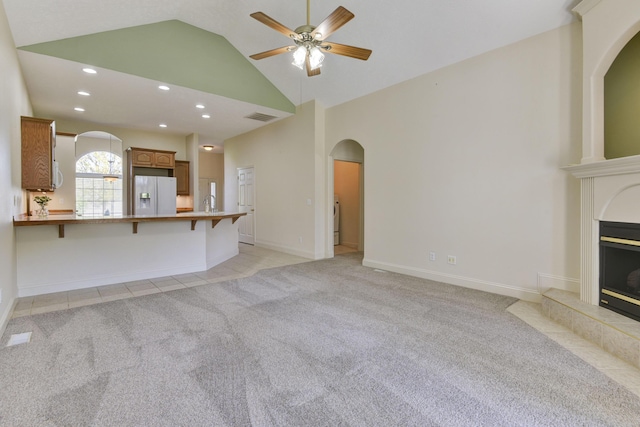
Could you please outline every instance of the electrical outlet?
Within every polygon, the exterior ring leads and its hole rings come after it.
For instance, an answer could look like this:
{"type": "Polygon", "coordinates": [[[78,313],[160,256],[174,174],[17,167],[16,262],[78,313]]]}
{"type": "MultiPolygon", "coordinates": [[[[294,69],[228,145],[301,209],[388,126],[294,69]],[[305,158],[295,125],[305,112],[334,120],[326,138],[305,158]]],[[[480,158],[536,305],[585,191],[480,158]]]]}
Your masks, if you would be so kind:
{"type": "Polygon", "coordinates": [[[431,252],[430,251],[429,256],[430,261],[436,261],[436,254],[435,252],[431,252]]]}
{"type": "Polygon", "coordinates": [[[450,255],[448,255],[447,262],[452,265],[456,265],[457,261],[457,260],[456,256],[450,255]]]}
{"type": "Polygon", "coordinates": [[[303,239],[301,235],[299,238],[299,243],[303,243],[303,239]]]}

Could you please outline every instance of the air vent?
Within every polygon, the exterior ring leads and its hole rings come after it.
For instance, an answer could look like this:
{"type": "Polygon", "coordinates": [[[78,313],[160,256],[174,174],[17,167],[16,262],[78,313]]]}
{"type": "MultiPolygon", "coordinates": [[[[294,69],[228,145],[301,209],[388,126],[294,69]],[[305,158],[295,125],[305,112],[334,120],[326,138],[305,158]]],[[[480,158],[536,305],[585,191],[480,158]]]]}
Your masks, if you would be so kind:
{"type": "Polygon", "coordinates": [[[25,343],[29,343],[31,339],[32,332],[24,332],[26,333],[13,334],[11,335],[7,344],[7,347],[25,343]]]}
{"type": "Polygon", "coordinates": [[[250,115],[244,117],[246,118],[259,121],[266,122],[270,121],[277,118],[278,117],[274,116],[257,112],[250,115]]]}

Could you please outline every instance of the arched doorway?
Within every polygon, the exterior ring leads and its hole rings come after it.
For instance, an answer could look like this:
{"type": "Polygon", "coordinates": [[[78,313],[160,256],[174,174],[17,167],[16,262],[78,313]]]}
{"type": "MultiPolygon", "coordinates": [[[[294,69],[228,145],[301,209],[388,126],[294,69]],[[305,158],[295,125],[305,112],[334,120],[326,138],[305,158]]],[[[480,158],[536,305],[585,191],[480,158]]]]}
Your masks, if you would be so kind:
{"type": "Polygon", "coordinates": [[[331,196],[330,230],[332,231],[329,241],[333,248],[334,255],[347,252],[364,251],[364,148],[357,142],[353,140],[342,140],[334,147],[330,154],[331,180],[329,187],[331,196]]]}

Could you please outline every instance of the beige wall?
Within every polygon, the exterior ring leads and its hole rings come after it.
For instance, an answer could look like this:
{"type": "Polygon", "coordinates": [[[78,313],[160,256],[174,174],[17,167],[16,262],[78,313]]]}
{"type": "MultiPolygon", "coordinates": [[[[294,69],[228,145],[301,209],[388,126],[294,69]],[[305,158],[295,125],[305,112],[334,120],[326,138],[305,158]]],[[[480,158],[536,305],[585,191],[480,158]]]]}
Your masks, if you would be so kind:
{"type": "Polygon", "coordinates": [[[360,163],[340,161],[334,161],[334,194],[339,197],[340,211],[340,220],[339,224],[340,236],[340,244],[357,249],[360,238],[360,193],[359,189],[360,183],[360,163]]]}
{"type": "Polygon", "coordinates": [[[58,119],[54,117],[50,117],[56,120],[56,131],[79,134],[91,131],[101,131],[109,133],[122,140],[123,151],[130,147],[151,148],[161,150],[176,151],[176,160],[187,160],[186,145],[186,140],[184,136],[170,134],[163,132],[152,132],[130,129],[126,129],[102,125],[98,125],[88,122],[78,122],[58,119]]]}
{"type": "MultiPolygon", "coordinates": [[[[257,242],[291,252],[308,253],[312,248],[298,245],[297,236],[312,236],[321,228],[327,244],[332,231],[319,225],[304,200],[318,195],[319,167],[333,170],[326,160],[317,158],[317,138],[324,138],[324,158],[328,160],[338,142],[352,139],[364,147],[365,169],[364,182],[365,265],[533,300],[539,299],[539,289],[553,287],[577,290],[579,271],[579,182],[560,169],[580,157],[581,125],[581,25],[577,23],[539,35],[326,110],[316,104],[313,114],[303,110],[295,116],[225,142],[227,201],[235,204],[237,190],[229,184],[239,166],[255,166],[257,183],[257,242]],[[458,257],[456,266],[447,263],[448,254],[458,257]],[[429,261],[429,252],[436,252],[436,261],[429,261]]],[[[322,216],[329,218],[332,211],[333,176],[326,175],[322,216]]]]}
{"type": "Polygon", "coordinates": [[[25,196],[21,189],[21,170],[20,115],[30,116],[32,111],[25,84],[23,80],[16,53],[15,47],[9,28],[4,9],[0,4],[0,77],[0,129],[0,299],[0,335],[3,332],[17,294],[16,277],[15,237],[12,222],[13,217],[23,211],[25,204],[25,196]]]}
{"type": "Polygon", "coordinates": [[[324,178],[323,173],[326,163],[321,155],[316,155],[317,135],[315,124],[318,120],[317,105],[312,102],[299,107],[296,115],[279,121],[270,125],[225,141],[224,161],[225,167],[225,205],[227,209],[237,205],[237,168],[254,166],[256,200],[255,205],[255,236],[256,244],[309,258],[319,258],[324,256],[322,249],[324,242],[318,240],[323,231],[322,224],[326,224],[324,206],[317,201],[317,186],[323,186],[324,180],[317,179],[318,175],[324,178]]]}
{"type": "MultiPolygon", "coordinates": [[[[201,152],[198,159],[199,167],[199,178],[203,178],[215,180],[217,193],[215,196],[218,210],[225,210],[224,199],[224,154],[218,153],[211,153],[201,152]]],[[[202,201],[198,200],[198,204],[202,201]]]]}
{"type": "Polygon", "coordinates": [[[574,288],[579,274],[579,183],[559,167],[575,162],[580,155],[581,71],[581,47],[580,24],[572,24],[482,55],[327,110],[326,114],[327,156],[338,142],[349,138],[361,144],[365,152],[365,264],[377,267],[530,299],[537,299],[539,287],[550,286],[574,288]],[[457,256],[457,265],[447,264],[447,255],[457,256]],[[437,261],[428,261],[431,250],[437,254],[437,261]]]}

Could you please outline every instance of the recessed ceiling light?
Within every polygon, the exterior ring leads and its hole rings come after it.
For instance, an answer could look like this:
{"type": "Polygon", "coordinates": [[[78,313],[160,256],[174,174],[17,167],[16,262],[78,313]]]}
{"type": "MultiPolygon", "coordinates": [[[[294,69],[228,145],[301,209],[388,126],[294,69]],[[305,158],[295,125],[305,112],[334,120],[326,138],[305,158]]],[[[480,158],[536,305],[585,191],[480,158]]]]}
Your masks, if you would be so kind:
{"type": "Polygon", "coordinates": [[[202,104],[196,104],[196,108],[203,109],[206,107],[202,104]]]}
{"type": "Polygon", "coordinates": [[[90,96],[90,93],[89,93],[85,91],[78,91],[77,94],[83,96],[90,96]]]}
{"type": "Polygon", "coordinates": [[[78,112],[83,112],[86,110],[83,108],[79,107],[75,107],[74,110],[78,112]]]}
{"type": "Polygon", "coordinates": [[[165,128],[168,126],[166,124],[162,123],[158,125],[160,126],[158,127],[165,128]]]}
{"type": "Polygon", "coordinates": [[[202,117],[203,118],[207,119],[211,117],[210,116],[209,114],[203,114],[202,117]]]}
{"type": "Polygon", "coordinates": [[[161,85],[157,87],[161,90],[167,91],[171,89],[167,86],[165,85],[161,85]]]}
{"type": "Polygon", "coordinates": [[[203,146],[204,150],[209,151],[213,150],[214,146],[209,145],[205,145],[203,146]]]}
{"type": "Polygon", "coordinates": [[[87,68],[83,68],[83,70],[85,73],[92,74],[97,74],[97,71],[94,69],[86,67],[87,68]]]}

